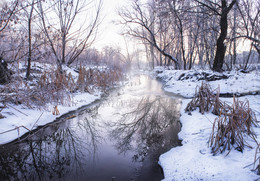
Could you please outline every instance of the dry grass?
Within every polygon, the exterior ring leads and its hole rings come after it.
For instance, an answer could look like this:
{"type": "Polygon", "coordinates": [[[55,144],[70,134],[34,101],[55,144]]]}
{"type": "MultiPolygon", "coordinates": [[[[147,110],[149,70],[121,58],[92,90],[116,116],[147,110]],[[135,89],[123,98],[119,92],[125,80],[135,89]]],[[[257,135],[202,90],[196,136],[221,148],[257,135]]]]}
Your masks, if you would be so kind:
{"type": "Polygon", "coordinates": [[[2,110],[6,107],[6,105],[2,105],[4,106],[0,106],[0,119],[4,118],[5,117],[1,114],[2,110]]]}
{"type": "MultiPolygon", "coordinates": [[[[255,151],[254,166],[254,171],[257,171],[257,174],[260,175],[260,144],[257,144],[256,151],[255,151]]],[[[258,181],[260,179],[259,177],[258,181]]]]}
{"type": "Polygon", "coordinates": [[[224,105],[223,104],[219,99],[219,95],[220,89],[218,88],[214,90],[213,91],[209,85],[202,82],[202,84],[199,88],[197,85],[195,92],[195,96],[190,103],[189,102],[186,108],[185,107],[185,112],[187,112],[191,113],[191,111],[193,111],[197,108],[199,108],[199,112],[203,114],[212,110],[212,113],[218,115],[219,113],[220,108],[224,105]]]}
{"type": "Polygon", "coordinates": [[[237,150],[242,152],[245,146],[252,148],[245,140],[246,137],[250,137],[256,141],[256,135],[253,130],[253,126],[258,126],[256,117],[254,113],[250,108],[248,100],[240,101],[234,97],[233,100],[233,104],[231,108],[227,111],[227,107],[223,107],[220,112],[219,117],[216,118],[213,124],[212,132],[209,143],[212,148],[212,152],[215,154],[224,152],[226,149],[230,151],[233,147],[237,150]]]}
{"type": "Polygon", "coordinates": [[[61,73],[58,71],[45,72],[35,81],[34,85],[27,85],[28,82],[22,79],[19,76],[10,83],[1,88],[0,91],[1,95],[0,102],[4,104],[7,103],[12,103],[17,105],[22,104],[29,108],[33,108],[46,109],[47,102],[53,105],[71,105],[72,101],[72,96],[74,92],[87,92],[91,93],[97,89],[105,90],[112,85],[122,77],[122,73],[118,70],[112,70],[108,69],[105,71],[101,71],[97,69],[89,69],[87,70],[82,66],[79,71],[79,75],[76,80],[74,79],[70,72],[68,75],[66,72],[61,73]]]}
{"type": "Polygon", "coordinates": [[[79,89],[81,91],[87,92],[91,92],[93,88],[100,87],[98,88],[102,88],[102,90],[104,90],[112,85],[116,82],[120,80],[122,77],[123,76],[121,71],[117,70],[102,71],[98,69],[87,69],[87,71],[84,67],[80,67],[79,74],[77,82],[77,89],[79,89]]]}
{"type": "Polygon", "coordinates": [[[190,113],[197,108],[199,108],[199,112],[203,114],[210,111],[214,114],[218,116],[213,123],[212,132],[209,140],[209,144],[212,149],[213,154],[222,153],[226,150],[230,152],[232,148],[234,148],[239,151],[243,151],[245,146],[251,147],[245,140],[246,137],[249,137],[256,141],[256,135],[253,130],[253,126],[259,126],[254,112],[250,108],[248,100],[243,101],[239,101],[239,99],[233,98],[233,103],[231,106],[224,102],[219,99],[219,94],[220,90],[219,88],[212,90],[208,84],[202,83],[201,87],[197,87],[195,92],[195,96],[190,102],[185,109],[185,111],[190,113]]]}

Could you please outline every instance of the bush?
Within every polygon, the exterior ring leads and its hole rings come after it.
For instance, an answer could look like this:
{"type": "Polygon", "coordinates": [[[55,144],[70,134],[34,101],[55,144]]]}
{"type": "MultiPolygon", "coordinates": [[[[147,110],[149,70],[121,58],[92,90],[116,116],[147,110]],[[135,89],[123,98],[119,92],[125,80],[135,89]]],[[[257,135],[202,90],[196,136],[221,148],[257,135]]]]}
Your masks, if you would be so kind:
{"type": "Polygon", "coordinates": [[[32,85],[27,85],[31,83],[24,80],[19,76],[14,77],[11,82],[3,87],[0,87],[0,91],[3,95],[0,100],[0,102],[5,103],[23,104],[29,108],[33,108],[36,107],[40,109],[45,108],[48,102],[55,106],[58,105],[71,105],[72,95],[78,91],[83,92],[87,92],[92,93],[94,89],[99,89],[104,91],[112,85],[122,77],[122,73],[118,70],[104,69],[106,70],[92,69],[87,70],[82,66],[79,71],[78,77],[73,77],[71,73],[62,72],[56,71],[45,72],[38,78],[37,76],[32,85]]]}

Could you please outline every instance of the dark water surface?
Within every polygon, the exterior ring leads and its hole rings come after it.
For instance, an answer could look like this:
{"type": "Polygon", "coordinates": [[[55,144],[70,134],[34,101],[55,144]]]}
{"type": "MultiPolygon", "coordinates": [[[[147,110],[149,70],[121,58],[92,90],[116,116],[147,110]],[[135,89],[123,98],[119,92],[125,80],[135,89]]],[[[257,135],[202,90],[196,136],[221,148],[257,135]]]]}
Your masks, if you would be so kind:
{"type": "Polygon", "coordinates": [[[113,180],[118,181],[138,180],[143,181],[155,181],[163,179],[163,173],[157,163],[160,155],[173,147],[181,144],[177,134],[180,130],[179,115],[180,99],[166,95],[161,88],[162,84],[146,75],[140,75],[138,76],[133,76],[127,84],[121,88],[114,91],[105,99],[85,108],[73,112],[67,116],[75,115],[75,118],[67,119],[63,118],[42,128],[37,130],[34,134],[19,142],[13,142],[0,147],[0,180],[70,180],[109,181],[113,180]]]}

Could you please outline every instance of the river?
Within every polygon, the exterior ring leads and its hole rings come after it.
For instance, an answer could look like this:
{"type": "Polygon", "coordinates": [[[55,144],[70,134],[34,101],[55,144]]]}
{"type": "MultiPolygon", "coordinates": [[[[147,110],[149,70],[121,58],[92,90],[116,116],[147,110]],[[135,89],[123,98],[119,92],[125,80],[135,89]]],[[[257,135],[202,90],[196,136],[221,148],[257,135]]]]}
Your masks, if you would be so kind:
{"type": "Polygon", "coordinates": [[[54,122],[36,130],[33,135],[28,134],[19,140],[7,144],[0,147],[0,180],[73,180],[108,181],[113,180],[117,181],[126,180],[146,180],[155,181],[163,179],[163,173],[158,164],[158,159],[160,155],[173,147],[182,145],[177,135],[181,128],[179,120],[180,115],[179,111],[181,104],[181,100],[173,95],[166,94],[162,89],[162,84],[158,81],[153,79],[147,75],[133,75],[125,85],[112,91],[109,95],[103,99],[83,108],[74,111],[54,122]]]}

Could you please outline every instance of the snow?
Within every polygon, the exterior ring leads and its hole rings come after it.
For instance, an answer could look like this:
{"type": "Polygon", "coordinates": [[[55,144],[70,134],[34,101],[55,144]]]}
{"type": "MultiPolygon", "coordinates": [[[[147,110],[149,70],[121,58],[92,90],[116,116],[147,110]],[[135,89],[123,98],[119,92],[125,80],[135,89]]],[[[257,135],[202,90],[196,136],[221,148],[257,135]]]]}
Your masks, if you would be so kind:
{"type": "MultiPolygon", "coordinates": [[[[213,156],[209,147],[208,142],[212,127],[212,124],[216,116],[210,113],[200,114],[197,109],[190,115],[184,112],[184,109],[194,93],[196,86],[200,86],[202,82],[192,78],[185,80],[178,80],[181,74],[186,73],[202,72],[202,70],[183,71],[167,70],[158,66],[155,70],[158,74],[157,75],[165,84],[164,89],[169,92],[183,96],[181,110],[181,115],[180,120],[182,124],[181,132],[178,135],[182,142],[182,146],[176,147],[161,155],[159,159],[159,163],[163,169],[165,177],[163,181],[180,180],[254,180],[260,177],[256,173],[252,171],[255,153],[256,143],[247,137],[246,141],[254,148],[252,149],[246,147],[243,153],[237,151],[233,149],[228,155],[226,153],[213,156]]],[[[0,119],[0,133],[14,129],[14,130],[0,135],[0,145],[11,141],[29,131],[23,127],[30,129],[34,129],[38,126],[51,122],[61,115],[82,106],[90,103],[101,97],[101,93],[97,92],[95,95],[87,93],[80,93],[74,94],[71,106],[66,106],[58,105],[59,115],[52,115],[53,108],[50,104],[49,111],[43,111],[36,109],[30,109],[26,108],[21,105],[9,105],[0,112],[6,118],[0,119]]],[[[241,93],[258,92],[260,89],[260,76],[258,71],[245,74],[238,71],[233,71],[226,74],[229,78],[227,79],[208,82],[212,88],[220,87],[220,92],[224,94],[227,93],[241,93]]],[[[241,100],[248,99],[250,103],[250,106],[255,113],[258,120],[260,120],[260,95],[251,95],[238,98],[241,100]]],[[[256,127],[254,130],[258,136],[259,143],[260,128],[256,127]]],[[[232,98],[221,98],[221,100],[232,103],[232,98]]],[[[71,71],[75,77],[75,72],[71,71]]],[[[210,71],[205,72],[212,73],[210,71]]]]}
{"type": "MultiPolygon", "coordinates": [[[[260,74],[257,70],[249,74],[245,74],[238,71],[233,71],[231,72],[223,74],[229,76],[229,78],[227,79],[222,80],[210,81],[208,82],[212,88],[217,88],[220,84],[220,93],[223,94],[227,93],[232,94],[241,94],[251,92],[259,91],[260,89],[260,84],[259,82],[260,78],[260,74]]],[[[207,71],[197,70],[190,70],[192,71],[186,70],[163,70],[162,67],[158,67],[154,70],[157,71],[163,71],[156,76],[164,81],[165,81],[165,85],[164,89],[168,92],[172,92],[180,95],[186,98],[191,98],[194,94],[194,89],[196,86],[200,86],[202,81],[198,81],[194,79],[191,79],[179,81],[178,80],[181,74],[185,73],[204,72],[208,73],[213,74],[213,72],[208,70],[207,71]]]]}
{"type": "MultiPolygon", "coordinates": [[[[208,144],[208,142],[211,132],[212,126],[216,116],[211,113],[200,114],[198,109],[192,112],[192,115],[189,115],[183,111],[194,94],[196,86],[200,86],[202,81],[198,81],[193,79],[178,81],[180,75],[185,72],[195,72],[193,71],[186,71],[166,70],[162,67],[158,67],[154,70],[157,72],[157,77],[164,81],[165,85],[164,89],[169,92],[178,94],[184,97],[182,101],[180,122],[182,123],[181,131],[178,135],[182,142],[183,146],[176,147],[161,155],[159,159],[159,163],[163,169],[164,175],[165,176],[164,181],[181,180],[228,180],[232,181],[243,180],[254,180],[259,178],[255,171],[251,171],[255,168],[253,164],[255,155],[256,143],[249,138],[245,138],[248,143],[253,147],[253,149],[246,147],[243,153],[233,149],[230,153],[226,152],[213,156],[211,149],[208,144]]],[[[260,77],[257,71],[245,74],[237,71],[233,71],[228,73],[229,78],[225,80],[220,80],[207,82],[213,88],[220,86],[220,93],[246,93],[260,90],[260,77]]],[[[249,99],[251,109],[255,112],[258,121],[260,121],[260,95],[252,95],[248,96],[239,97],[239,100],[249,99]]],[[[258,142],[260,142],[260,128],[258,127],[253,129],[256,133],[258,142]]],[[[233,99],[231,98],[221,98],[222,101],[227,101],[231,106],[233,99]]],[[[201,70],[196,71],[201,73],[201,70]]]]}
{"type": "MultiPolygon", "coordinates": [[[[21,136],[30,130],[32,130],[38,127],[54,121],[55,119],[68,112],[89,104],[100,98],[102,93],[96,88],[92,94],[88,93],[84,93],[78,92],[70,96],[72,100],[68,100],[69,104],[59,105],[57,107],[60,114],[58,115],[53,115],[54,105],[48,104],[43,111],[36,108],[30,109],[22,105],[7,104],[5,108],[0,112],[4,118],[0,119],[0,144],[4,144],[14,140],[21,136]]],[[[52,71],[53,69],[52,65],[48,64],[44,64],[36,62],[33,62],[32,68],[41,72],[46,71],[52,71]]],[[[64,70],[72,74],[73,78],[77,79],[78,73],[74,69],[63,66],[64,70]]],[[[24,63],[19,62],[17,66],[21,69],[23,69],[24,63]]],[[[25,77],[25,72],[16,72],[20,76],[25,77]]],[[[37,74],[31,73],[35,76],[40,76],[37,74]]],[[[25,85],[20,86],[25,88],[25,85]]],[[[3,107],[3,106],[0,102],[0,106],[3,107]]]]}
{"type": "Polygon", "coordinates": [[[74,95],[72,103],[70,106],[66,106],[58,105],[59,115],[53,115],[52,112],[54,110],[53,106],[49,105],[50,109],[49,111],[43,111],[36,109],[31,109],[25,108],[21,105],[6,105],[8,106],[2,110],[1,114],[6,118],[0,119],[1,128],[0,126],[0,133],[6,132],[6,133],[0,135],[0,144],[4,144],[9,142],[21,136],[29,130],[26,129],[32,130],[42,125],[52,122],[57,118],[66,113],[79,107],[89,104],[93,102],[101,97],[101,93],[92,94],[86,93],[78,93],[74,95]],[[25,127],[19,127],[23,125],[25,127]],[[14,129],[18,127],[20,129],[14,129]],[[9,130],[13,131],[5,132],[9,130]]]}

